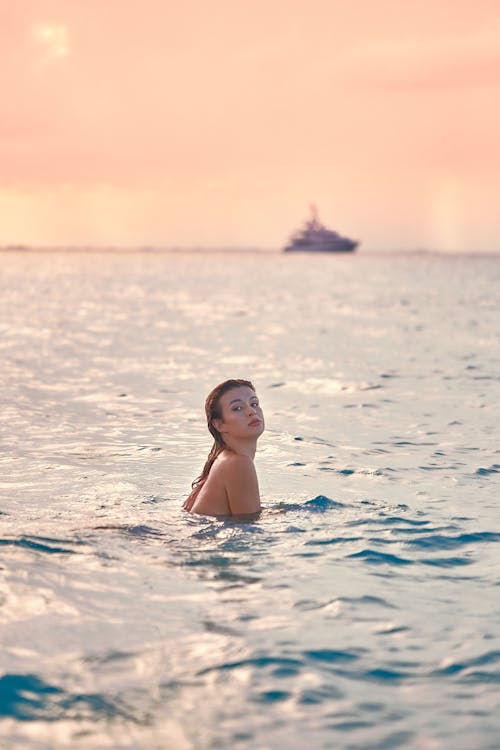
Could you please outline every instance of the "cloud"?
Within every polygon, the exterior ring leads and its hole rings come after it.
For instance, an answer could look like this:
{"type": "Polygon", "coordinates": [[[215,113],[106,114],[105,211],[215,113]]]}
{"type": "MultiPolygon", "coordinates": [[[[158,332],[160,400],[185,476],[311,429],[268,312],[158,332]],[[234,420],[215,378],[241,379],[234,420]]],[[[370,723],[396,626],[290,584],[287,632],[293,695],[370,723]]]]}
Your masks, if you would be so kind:
{"type": "Polygon", "coordinates": [[[361,88],[392,89],[431,89],[473,87],[500,84],[500,18],[492,24],[468,35],[439,37],[429,39],[411,38],[385,41],[351,48],[340,55],[336,62],[336,69],[342,79],[361,88]]]}

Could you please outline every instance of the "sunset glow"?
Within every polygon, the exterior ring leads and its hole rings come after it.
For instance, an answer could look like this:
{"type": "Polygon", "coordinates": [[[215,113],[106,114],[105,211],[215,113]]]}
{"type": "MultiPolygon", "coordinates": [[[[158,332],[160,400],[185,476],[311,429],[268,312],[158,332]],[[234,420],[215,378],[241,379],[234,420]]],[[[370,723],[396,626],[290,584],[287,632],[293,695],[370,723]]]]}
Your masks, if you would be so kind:
{"type": "Polygon", "coordinates": [[[68,32],[66,26],[59,24],[54,24],[44,23],[35,26],[33,29],[33,36],[40,44],[49,58],[57,58],[64,57],[69,53],[68,36],[68,32]]]}
{"type": "Polygon", "coordinates": [[[105,4],[52,0],[49,11],[34,0],[12,4],[0,31],[2,57],[0,119],[0,244],[215,246],[278,248],[306,214],[309,201],[316,200],[324,223],[362,241],[363,250],[428,248],[449,251],[500,251],[500,10],[496,0],[439,3],[389,0],[348,4],[345,0],[273,0],[166,3],[155,0],[109,0],[105,4]]]}

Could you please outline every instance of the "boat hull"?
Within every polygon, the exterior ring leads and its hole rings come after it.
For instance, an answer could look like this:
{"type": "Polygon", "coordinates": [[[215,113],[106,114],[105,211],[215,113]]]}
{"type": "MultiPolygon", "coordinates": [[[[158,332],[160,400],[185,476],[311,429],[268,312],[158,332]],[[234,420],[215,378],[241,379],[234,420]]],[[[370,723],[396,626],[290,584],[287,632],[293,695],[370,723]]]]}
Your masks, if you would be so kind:
{"type": "Polygon", "coordinates": [[[283,252],[327,253],[347,253],[354,252],[357,248],[359,244],[358,242],[351,242],[349,241],[335,246],[306,244],[302,245],[288,245],[283,248],[283,252]]]}

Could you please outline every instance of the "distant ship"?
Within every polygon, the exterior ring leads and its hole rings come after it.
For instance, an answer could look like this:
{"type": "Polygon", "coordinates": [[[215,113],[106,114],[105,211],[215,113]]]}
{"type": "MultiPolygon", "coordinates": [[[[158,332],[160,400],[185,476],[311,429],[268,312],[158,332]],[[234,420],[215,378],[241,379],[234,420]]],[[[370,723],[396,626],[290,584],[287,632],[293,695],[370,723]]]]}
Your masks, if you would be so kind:
{"type": "Polygon", "coordinates": [[[311,215],[310,219],[305,223],[304,227],[291,235],[289,242],[283,249],[286,252],[298,251],[309,252],[353,252],[358,246],[360,242],[343,237],[336,232],[328,229],[320,222],[316,206],[313,203],[310,207],[311,215]]]}

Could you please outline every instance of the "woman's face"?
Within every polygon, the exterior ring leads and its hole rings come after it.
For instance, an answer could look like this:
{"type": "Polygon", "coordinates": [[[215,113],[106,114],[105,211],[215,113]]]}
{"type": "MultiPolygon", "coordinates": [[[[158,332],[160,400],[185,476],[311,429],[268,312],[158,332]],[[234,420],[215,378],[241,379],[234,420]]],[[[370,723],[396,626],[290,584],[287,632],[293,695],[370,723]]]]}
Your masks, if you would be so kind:
{"type": "Polygon", "coordinates": [[[215,427],[222,435],[226,435],[241,439],[258,438],[264,430],[264,416],[255,392],[247,386],[240,386],[227,392],[220,398],[219,405],[222,418],[213,421],[215,427]]]}

